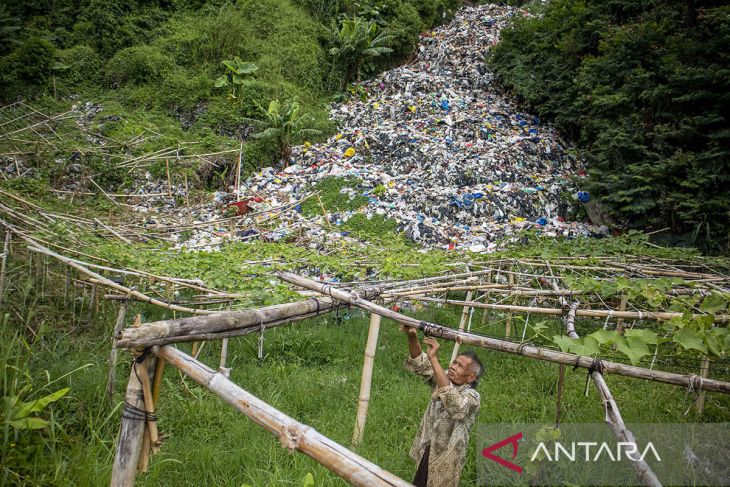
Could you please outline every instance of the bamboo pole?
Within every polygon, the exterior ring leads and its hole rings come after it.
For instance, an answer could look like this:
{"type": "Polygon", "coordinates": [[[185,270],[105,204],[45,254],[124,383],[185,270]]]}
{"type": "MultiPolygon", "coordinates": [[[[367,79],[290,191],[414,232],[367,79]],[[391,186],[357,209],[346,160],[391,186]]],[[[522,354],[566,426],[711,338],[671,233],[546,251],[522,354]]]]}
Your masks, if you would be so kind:
{"type": "MultiPolygon", "coordinates": [[[[114,344],[115,338],[122,329],[125,321],[127,309],[129,302],[126,300],[121,303],[115,324],[112,336],[112,348],[110,353],[109,366],[108,381],[106,389],[107,398],[110,404],[113,403],[113,395],[115,387],[116,377],[116,367],[118,350],[114,344]]],[[[141,318],[137,315],[137,321],[141,318]]]]}
{"type": "Polygon", "coordinates": [[[140,459],[138,463],[138,471],[146,473],[148,469],[149,461],[150,447],[157,453],[159,446],[159,441],[156,418],[155,417],[155,406],[150,383],[150,377],[152,370],[148,369],[146,363],[142,368],[143,373],[141,378],[145,411],[147,416],[146,433],[143,442],[143,446],[140,459]]]}
{"type": "MultiPolygon", "coordinates": [[[[511,334],[511,327],[513,319],[513,313],[508,311],[505,327],[505,337],[509,337],[511,334]]],[[[510,266],[510,272],[508,275],[508,282],[509,288],[513,287],[515,283],[514,278],[514,274],[511,272],[514,267],[510,266]]]]}
{"type": "MultiPolygon", "coordinates": [[[[673,318],[683,316],[683,314],[674,312],[642,311],[621,311],[586,309],[577,309],[576,316],[599,318],[617,318],[647,320],[658,321],[667,321],[673,318]]],[[[548,315],[561,316],[564,311],[560,308],[547,308],[527,306],[488,304],[476,302],[469,302],[457,300],[447,300],[434,298],[418,297],[417,301],[431,302],[461,306],[468,305],[479,308],[483,308],[521,313],[530,313],[548,315]]],[[[715,323],[725,323],[730,321],[730,315],[715,315],[715,323]]],[[[690,316],[696,318],[708,315],[700,314],[694,314],[690,316]]]]}
{"type": "Polygon", "coordinates": [[[96,284],[92,284],[91,289],[89,300],[89,308],[87,318],[86,320],[87,326],[91,327],[93,324],[96,312],[96,298],[98,290],[96,284]]]}
{"type": "MultiPolygon", "coordinates": [[[[604,420],[619,441],[630,442],[638,446],[638,443],[633,434],[625,425],[618,407],[602,374],[602,368],[599,364],[598,368],[592,367],[589,369],[589,373],[595,384],[599,395],[603,404],[605,413],[604,420]]],[[[661,484],[649,465],[642,459],[638,459],[628,456],[629,459],[642,485],[653,487],[661,487],[661,484]]],[[[575,312],[580,302],[576,301],[570,305],[570,310],[566,320],[566,328],[568,336],[572,339],[580,338],[574,328],[575,312]]],[[[563,304],[567,304],[567,300],[562,300],[563,304]]],[[[552,285],[556,287],[557,283],[552,285]]]]}
{"type": "MultiPolygon", "coordinates": [[[[454,341],[459,340],[464,343],[483,348],[491,349],[546,361],[589,369],[594,365],[594,358],[556,351],[522,343],[516,343],[456,330],[437,324],[419,320],[396,312],[363,299],[356,293],[339,290],[325,284],[316,282],[289,272],[276,272],[277,277],[287,282],[315,291],[406,325],[420,329],[427,335],[454,341]]],[[[691,385],[697,390],[702,389],[715,392],[730,393],[730,382],[708,379],[700,381],[698,376],[693,374],[688,376],[666,372],[654,371],[644,368],[606,361],[601,361],[604,372],[687,387],[691,385]]]]}
{"type": "Polygon", "coordinates": [[[97,218],[94,218],[93,221],[119,239],[128,244],[132,244],[132,241],[123,236],[117,232],[113,229],[102,222],[97,218]]]}
{"type": "Polygon", "coordinates": [[[352,445],[355,447],[361,445],[367,418],[371,389],[372,374],[380,326],[381,317],[377,314],[371,314],[371,318],[365,351],[362,373],[356,422],[353,434],[352,445]]]}
{"type": "MultiPolygon", "coordinates": [[[[240,310],[207,316],[184,318],[146,323],[144,327],[123,329],[116,343],[116,347],[131,348],[139,346],[161,345],[173,343],[227,338],[258,332],[262,323],[268,328],[301,320],[329,312],[333,307],[334,300],[327,298],[312,298],[298,302],[270,306],[253,310],[240,310]]],[[[380,291],[376,288],[357,290],[362,296],[376,297],[380,291]]]]}
{"type": "Polygon", "coordinates": [[[167,186],[167,192],[169,197],[172,197],[172,193],[171,182],[170,172],[169,159],[166,158],[165,161],[166,168],[167,186]]]}
{"type": "MultiPolygon", "coordinates": [[[[469,306],[464,306],[461,316],[459,326],[459,331],[463,331],[467,320],[469,316],[470,310],[473,310],[473,307],[469,306]]],[[[455,342],[450,361],[449,363],[451,363],[455,360],[458,355],[459,347],[459,341],[455,342]]],[[[466,297],[466,301],[471,301],[472,295],[472,291],[468,291],[466,297]]]]}
{"type": "Polygon", "coordinates": [[[2,256],[0,260],[0,304],[2,303],[5,291],[5,286],[7,267],[7,262],[10,250],[10,242],[12,235],[10,228],[6,228],[5,238],[4,240],[2,256]]]}
{"type": "Polygon", "coordinates": [[[230,377],[231,368],[226,368],[226,364],[228,353],[228,338],[223,338],[221,348],[221,352],[219,366],[219,371],[224,374],[227,378],[230,377]]]}
{"type": "Polygon", "coordinates": [[[397,486],[404,487],[412,485],[399,478],[322,435],[312,428],[296,421],[234,384],[219,372],[213,370],[184,353],[170,346],[163,346],[155,353],[206,388],[268,431],[280,438],[282,446],[292,451],[297,450],[312,458],[353,485],[366,487],[383,486],[397,486]]]}
{"type": "MultiPolygon", "coordinates": [[[[705,402],[705,390],[700,390],[696,401],[696,405],[697,411],[699,415],[703,415],[705,402]]],[[[710,362],[708,357],[704,356],[701,362],[700,376],[703,380],[708,377],[709,371],[710,362]]]]}
{"type": "Polygon", "coordinates": [[[329,229],[332,230],[332,226],[327,214],[327,212],[321,199],[318,193],[316,196],[321,209],[323,214],[324,219],[329,229]]]}
{"type": "MultiPolygon", "coordinates": [[[[483,308],[482,313],[480,325],[482,327],[486,326],[489,316],[489,312],[488,308],[483,308]]],[[[490,295],[490,291],[484,291],[483,294],[484,302],[488,304],[489,297],[490,295]]],[[[491,283],[492,274],[491,272],[487,274],[487,283],[491,283]]]]}
{"type": "MultiPolygon", "coordinates": [[[[135,361],[132,366],[125,396],[125,407],[122,417],[113,466],[110,487],[133,487],[143,442],[146,415],[139,411],[145,411],[143,387],[139,377],[142,367],[136,368],[139,362],[135,361]]],[[[155,363],[155,355],[150,355],[144,361],[148,366],[155,363]]]]}
{"type": "MultiPolygon", "coordinates": [[[[619,310],[620,312],[624,312],[626,308],[627,304],[627,296],[625,293],[621,295],[619,310]]],[[[620,318],[617,320],[616,329],[617,333],[623,335],[623,320],[624,319],[620,318]]]]}

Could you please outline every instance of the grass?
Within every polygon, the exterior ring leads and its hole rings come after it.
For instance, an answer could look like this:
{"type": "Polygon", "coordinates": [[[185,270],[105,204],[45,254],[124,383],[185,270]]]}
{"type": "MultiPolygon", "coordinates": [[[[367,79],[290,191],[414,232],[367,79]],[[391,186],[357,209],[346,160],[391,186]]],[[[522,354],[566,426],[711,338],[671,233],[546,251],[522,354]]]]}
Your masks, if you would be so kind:
{"type": "MultiPolygon", "coordinates": [[[[8,323],[2,329],[4,369],[3,396],[11,394],[18,384],[30,384],[29,399],[63,387],[71,387],[69,396],[50,406],[45,414],[54,428],[6,434],[2,463],[3,484],[66,485],[99,485],[108,483],[130,357],[125,351],[117,369],[118,380],[113,406],[104,399],[110,331],[116,311],[110,303],[102,303],[94,324],[72,317],[63,305],[63,287],[50,282],[43,291],[26,264],[15,253],[10,270],[11,287],[0,315],[8,315],[8,323]]],[[[233,368],[231,379],[249,392],[343,445],[349,445],[356,411],[363,352],[367,334],[368,316],[354,310],[266,331],[264,361],[256,359],[256,335],[231,340],[228,365],[233,368]]],[[[276,438],[170,367],[165,372],[158,415],[165,441],[160,454],[152,458],[149,474],[138,476],[138,485],[206,485],[299,486],[308,472],[313,474],[317,486],[346,485],[342,480],[304,455],[287,453],[276,438]]],[[[411,479],[416,467],[407,454],[430,394],[420,380],[403,369],[407,341],[393,322],[383,321],[376,356],[369,415],[363,444],[355,451],[402,478],[411,479]]],[[[483,401],[478,423],[554,422],[558,365],[484,350],[479,352],[488,370],[479,388],[483,401]]],[[[701,421],[694,411],[683,415],[694,398],[679,388],[616,376],[606,378],[627,423],[676,423],[701,421]]],[[[586,372],[567,369],[562,420],[569,423],[602,422],[604,414],[594,390],[583,396],[586,372]]],[[[729,416],[730,396],[708,393],[704,422],[724,422],[729,416]]],[[[456,327],[461,310],[433,309],[418,310],[414,316],[456,327]]],[[[493,312],[484,328],[480,326],[481,314],[476,311],[472,330],[483,334],[504,335],[504,317],[493,312]]],[[[473,436],[461,485],[475,484],[475,449],[473,436]]],[[[205,345],[199,359],[213,367],[219,363],[219,345],[214,342],[205,345]]],[[[166,313],[134,303],[128,316],[141,311],[145,322],[165,318],[166,313]]],[[[72,292],[78,316],[86,317],[82,293],[72,292]]],[[[451,354],[451,344],[444,344],[442,361],[451,354]]],[[[588,322],[579,322],[578,329],[589,327],[588,322]]],[[[179,346],[189,353],[189,344],[179,346]]]]}

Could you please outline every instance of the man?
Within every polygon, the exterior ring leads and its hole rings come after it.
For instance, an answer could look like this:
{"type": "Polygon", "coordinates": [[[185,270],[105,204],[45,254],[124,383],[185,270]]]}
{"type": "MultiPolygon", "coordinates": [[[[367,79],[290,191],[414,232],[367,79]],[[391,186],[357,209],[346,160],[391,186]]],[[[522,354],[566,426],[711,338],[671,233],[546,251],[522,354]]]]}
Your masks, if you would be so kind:
{"type": "Polygon", "coordinates": [[[422,419],[409,456],[417,462],[418,468],[413,484],[419,487],[454,487],[458,486],[467,451],[469,432],[477,418],[480,406],[480,395],[475,389],[483,370],[481,362],[471,351],[458,355],[445,373],[438,360],[439,343],[433,338],[429,337],[424,338],[424,342],[428,347],[427,353],[424,353],[419,342],[416,328],[401,326],[401,330],[406,332],[408,337],[409,357],[406,361],[405,368],[422,376],[433,389],[431,399],[422,419]]]}

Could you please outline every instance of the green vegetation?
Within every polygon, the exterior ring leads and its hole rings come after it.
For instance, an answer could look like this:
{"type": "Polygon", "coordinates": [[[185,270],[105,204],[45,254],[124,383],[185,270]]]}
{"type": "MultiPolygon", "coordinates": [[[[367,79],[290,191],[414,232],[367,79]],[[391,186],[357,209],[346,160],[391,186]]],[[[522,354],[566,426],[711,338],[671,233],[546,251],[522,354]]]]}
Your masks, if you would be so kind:
{"type": "Polygon", "coordinates": [[[730,137],[726,115],[730,110],[727,94],[730,89],[729,29],[730,9],[712,2],[687,2],[678,0],[659,2],[616,1],[612,2],[559,0],[545,3],[544,14],[516,19],[513,29],[506,30],[490,61],[504,84],[515,91],[529,107],[575,138],[588,162],[591,191],[621,219],[634,228],[671,228],[674,234],[683,234],[684,243],[718,251],[727,250],[730,227],[730,197],[725,189],[730,181],[730,137]]]}

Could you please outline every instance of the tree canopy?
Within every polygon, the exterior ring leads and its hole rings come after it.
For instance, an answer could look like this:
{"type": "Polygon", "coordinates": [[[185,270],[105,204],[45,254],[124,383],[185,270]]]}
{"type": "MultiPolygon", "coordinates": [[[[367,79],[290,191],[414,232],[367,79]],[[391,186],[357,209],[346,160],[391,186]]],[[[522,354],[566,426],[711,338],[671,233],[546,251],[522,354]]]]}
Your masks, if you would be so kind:
{"type": "Polygon", "coordinates": [[[504,31],[502,39],[490,59],[499,79],[531,108],[574,137],[588,161],[590,190],[621,220],[635,227],[660,229],[667,227],[690,243],[727,246],[730,223],[730,195],[726,189],[730,180],[730,131],[725,114],[730,113],[730,8],[711,1],[670,0],[661,2],[645,0],[554,0],[545,5],[544,14],[517,19],[512,29],[504,31]]]}

